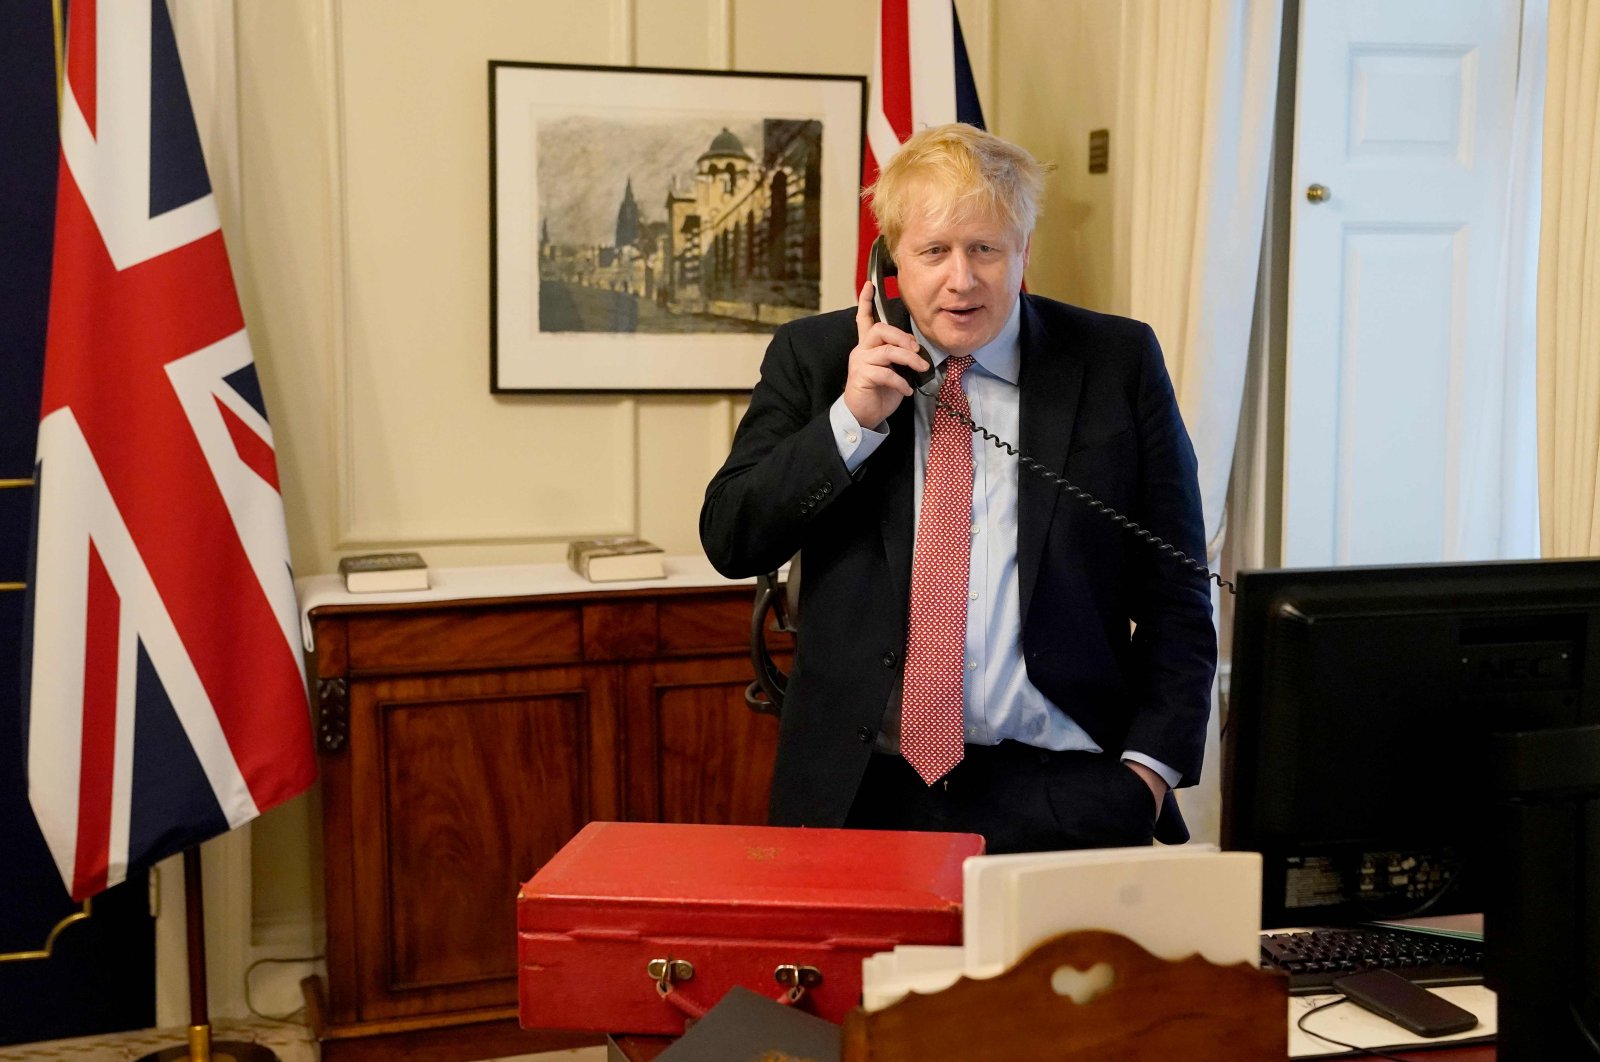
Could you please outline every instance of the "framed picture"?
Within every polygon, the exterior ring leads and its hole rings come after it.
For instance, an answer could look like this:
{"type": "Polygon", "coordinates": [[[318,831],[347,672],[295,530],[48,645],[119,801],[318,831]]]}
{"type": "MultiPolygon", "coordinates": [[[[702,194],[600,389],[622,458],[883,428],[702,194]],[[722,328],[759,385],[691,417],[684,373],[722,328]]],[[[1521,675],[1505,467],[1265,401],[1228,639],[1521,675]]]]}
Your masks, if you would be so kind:
{"type": "Polygon", "coordinates": [[[489,67],[491,150],[491,389],[495,392],[600,391],[746,391],[754,385],[769,335],[785,321],[854,302],[865,78],[856,77],[491,62],[489,67]]]}

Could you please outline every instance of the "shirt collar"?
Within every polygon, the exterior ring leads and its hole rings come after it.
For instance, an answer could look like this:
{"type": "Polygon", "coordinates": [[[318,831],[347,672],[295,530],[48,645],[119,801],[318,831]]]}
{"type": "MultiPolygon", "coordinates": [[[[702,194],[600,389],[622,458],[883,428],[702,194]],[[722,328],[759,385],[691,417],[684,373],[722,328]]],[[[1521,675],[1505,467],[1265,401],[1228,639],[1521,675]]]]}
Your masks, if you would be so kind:
{"type": "MultiPolygon", "coordinates": [[[[995,338],[974,352],[973,356],[977,364],[990,374],[1016,385],[1019,379],[1021,354],[1020,336],[1021,296],[1019,292],[1008,318],[995,338]]],[[[935,367],[941,366],[948,354],[929,342],[923,335],[913,319],[911,323],[912,332],[918,341],[931,355],[935,367]]]]}

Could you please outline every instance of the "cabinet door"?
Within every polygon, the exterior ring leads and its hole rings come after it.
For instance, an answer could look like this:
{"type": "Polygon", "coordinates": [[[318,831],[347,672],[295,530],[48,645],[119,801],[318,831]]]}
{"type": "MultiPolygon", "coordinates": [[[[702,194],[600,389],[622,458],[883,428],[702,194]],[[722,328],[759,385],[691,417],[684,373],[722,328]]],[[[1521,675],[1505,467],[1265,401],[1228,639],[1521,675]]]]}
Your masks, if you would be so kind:
{"type": "Polygon", "coordinates": [[[618,817],[616,675],[613,669],[550,668],[356,680],[351,687],[351,736],[353,877],[368,893],[348,898],[363,947],[358,959],[362,1018],[367,1020],[509,1004],[515,1001],[515,898],[519,886],[589,820],[618,817]]]}
{"type": "Polygon", "coordinates": [[[749,711],[742,695],[752,676],[748,656],[662,661],[633,665],[625,670],[623,680],[625,811],[629,820],[726,824],[765,824],[778,732],[777,718],[749,711]]]}

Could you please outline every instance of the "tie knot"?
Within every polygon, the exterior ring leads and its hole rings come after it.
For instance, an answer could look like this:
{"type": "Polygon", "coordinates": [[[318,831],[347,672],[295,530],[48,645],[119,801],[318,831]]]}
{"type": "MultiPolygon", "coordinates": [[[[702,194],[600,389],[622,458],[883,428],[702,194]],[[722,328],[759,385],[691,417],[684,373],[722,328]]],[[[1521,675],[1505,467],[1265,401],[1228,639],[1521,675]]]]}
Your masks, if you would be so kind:
{"type": "Polygon", "coordinates": [[[950,356],[945,361],[946,375],[941,385],[941,389],[958,387],[961,378],[964,373],[974,362],[973,356],[950,356]]]}

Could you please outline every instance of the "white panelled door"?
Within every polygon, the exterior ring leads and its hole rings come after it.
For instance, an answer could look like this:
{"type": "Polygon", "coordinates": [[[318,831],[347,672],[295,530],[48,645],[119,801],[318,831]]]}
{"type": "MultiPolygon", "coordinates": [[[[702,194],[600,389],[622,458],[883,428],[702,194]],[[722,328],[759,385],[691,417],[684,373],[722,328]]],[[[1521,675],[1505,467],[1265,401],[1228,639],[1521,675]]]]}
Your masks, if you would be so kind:
{"type": "Polygon", "coordinates": [[[1459,518],[1475,476],[1500,475],[1497,457],[1486,461],[1473,436],[1496,426],[1506,317],[1499,277],[1518,50],[1519,4],[1512,0],[1302,0],[1299,32],[1285,416],[1283,561],[1290,566],[1450,560],[1464,552],[1459,518]]]}

